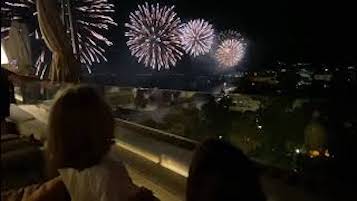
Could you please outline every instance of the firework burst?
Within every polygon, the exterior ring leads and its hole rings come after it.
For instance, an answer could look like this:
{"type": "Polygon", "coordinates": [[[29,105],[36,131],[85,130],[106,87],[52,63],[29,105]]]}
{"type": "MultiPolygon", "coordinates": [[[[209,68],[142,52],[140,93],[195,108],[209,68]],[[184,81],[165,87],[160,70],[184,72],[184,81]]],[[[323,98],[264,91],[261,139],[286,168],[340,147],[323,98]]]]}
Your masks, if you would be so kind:
{"type": "MultiPolygon", "coordinates": [[[[5,40],[8,39],[11,26],[11,22],[17,20],[17,21],[21,21],[25,23],[31,23],[31,22],[36,20],[36,19],[33,15],[34,11],[35,13],[35,9],[36,8],[32,7],[32,0],[5,0],[7,1],[2,0],[1,3],[1,39],[5,40]]],[[[30,30],[31,33],[35,30],[30,30]]]]}
{"type": "MultiPolygon", "coordinates": [[[[115,8],[114,4],[109,3],[109,0],[78,0],[73,2],[72,7],[72,14],[75,21],[76,33],[78,44],[79,53],[78,56],[81,63],[91,72],[91,66],[95,63],[99,63],[108,60],[105,56],[106,48],[114,44],[105,36],[112,27],[118,24],[113,20],[112,16],[115,12],[115,8]]],[[[11,21],[16,20],[25,20],[25,23],[32,26],[33,28],[30,35],[37,39],[41,39],[41,37],[37,20],[36,4],[36,0],[6,0],[1,2],[1,13],[2,17],[1,32],[1,39],[7,39],[11,24],[11,21]]],[[[42,51],[40,52],[35,64],[36,70],[36,75],[40,76],[44,74],[50,61],[50,52],[42,41],[40,44],[42,51]]]]}
{"type": "Polygon", "coordinates": [[[214,38],[214,30],[212,27],[212,25],[202,19],[195,19],[197,20],[192,20],[185,24],[184,25],[181,30],[181,40],[183,48],[186,52],[187,53],[194,56],[195,57],[201,55],[203,55],[209,52],[212,46],[214,38]]]}
{"type": "Polygon", "coordinates": [[[79,46],[80,58],[81,63],[85,65],[90,73],[91,71],[90,66],[94,63],[99,63],[103,61],[107,62],[107,58],[105,56],[105,47],[109,47],[114,44],[104,35],[109,31],[112,26],[117,26],[117,23],[113,20],[112,16],[115,11],[115,6],[107,0],[76,0],[74,7],[74,19],[76,19],[78,45],[79,46]]]}
{"type": "Polygon", "coordinates": [[[245,51],[245,42],[241,39],[233,38],[231,39],[226,39],[222,41],[221,41],[215,54],[215,57],[219,64],[224,67],[233,67],[237,65],[242,59],[244,57],[245,51]]]}
{"type": "Polygon", "coordinates": [[[238,31],[232,30],[224,30],[226,31],[222,31],[219,35],[219,41],[223,41],[227,39],[238,39],[242,38],[242,36],[238,31]]]}
{"type": "Polygon", "coordinates": [[[163,7],[158,4],[154,5],[146,3],[143,5],[139,5],[137,10],[129,14],[130,22],[124,25],[129,29],[125,34],[128,38],[127,44],[131,52],[131,54],[137,58],[139,63],[142,63],[146,66],[150,66],[151,68],[160,70],[162,68],[168,69],[172,66],[175,66],[178,60],[180,60],[183,54],[180,39],[181,20],[173,10],[175,6],[169,7],[165,6],[163,7]]]}

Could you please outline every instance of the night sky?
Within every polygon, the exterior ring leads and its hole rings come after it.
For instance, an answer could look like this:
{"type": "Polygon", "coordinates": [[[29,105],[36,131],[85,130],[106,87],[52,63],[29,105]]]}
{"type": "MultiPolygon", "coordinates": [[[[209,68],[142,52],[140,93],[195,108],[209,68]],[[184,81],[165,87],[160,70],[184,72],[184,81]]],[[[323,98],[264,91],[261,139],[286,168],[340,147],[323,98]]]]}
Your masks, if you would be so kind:
{"type": "MultiPolygon", "coordinates": [[[[312,4],[307,1],[288,1],[284,4],[270,1],[263,2],[258,0],[238,1],[219,0],[215,1],[193,0],[167,0],[165,1],[147,1],[168,5],[177,5],[175,10],[179,15],[182,21],[198,18],[203,18],[214,24],[216,30],[220,31],[228,29],[233,29],[242,33],[249,42],[249,48],[246,59],[240,68],[246,70],[264,68],[278,60],[290,63],[301,62],[309,62],[317,64],[348,65],[357,63],[356,44],[356,18],[353,18],[353,4],[340,1],[336,1],[332,3],[325,2],[312,4]]],[[[155,73],[155,71],[138,64],[135,58],[131,56],[125,43],[126,39],[124,35],[125,30],[124,23],[128,21],[129,12],[135,10],[138,4],[146,1],[122,0],[117,3],[116,21],[120,24],[110,34],[115,43],[108,53],[109,63],[96,67],[95,72],[112,72],[124,76],[145,73],[155,73]]],[[[216,67],[213,60],[207,56],[195,60],[186,55],[169,73],[184,73],[205,74],[213,72],[216,67]]]]}

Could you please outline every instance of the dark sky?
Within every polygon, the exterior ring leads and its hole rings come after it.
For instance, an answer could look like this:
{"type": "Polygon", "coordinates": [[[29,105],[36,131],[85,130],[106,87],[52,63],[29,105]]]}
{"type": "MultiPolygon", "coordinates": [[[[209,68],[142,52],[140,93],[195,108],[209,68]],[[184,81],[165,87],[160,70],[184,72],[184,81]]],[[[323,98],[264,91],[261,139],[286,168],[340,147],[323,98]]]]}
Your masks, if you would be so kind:
{"type": "MultiPolygon", "coordinates": [[[[356,46],[356,18],[353,18],[354,12],[352,3],[347,3],[343,1],[326,2],[312,4],[307,1],[286,1],[286,3],[267,1],[260,1],[256,0],[242,1],[238,0],[234,1],[222,0],[209,1],[199,0],[179,0],[151,1],[147,2],[158,2],[168,5],[176,5],[176,11],[183,21],[198,18],[203,18],[211,22],[219,32],[228,29],[234,29],[239,31],[249,40],[249,50],[244,65],[245,69],[251,69],[262,68],[278,60],[289,62],[310,62],[318,64],[355,64],[357,59],[356,46]]],[[[151,73],[152,71],[137,63],[135,58],[131,57],[125,44],[126,40],[124,36],[124,24],[128,19],[129,12],[135,10],[137,4],[146,1],[122,0],[117,2],[117,21],[119,25],[111,34],[116,44],[109,52],[110,63],[97,71],[107,70],[120,74],[151,73]]],[[[208,57],[194,60],[186,56],[171,72],[183,73],[191,72],[199,74],[210,72],[216,67],[208,57]]]]}

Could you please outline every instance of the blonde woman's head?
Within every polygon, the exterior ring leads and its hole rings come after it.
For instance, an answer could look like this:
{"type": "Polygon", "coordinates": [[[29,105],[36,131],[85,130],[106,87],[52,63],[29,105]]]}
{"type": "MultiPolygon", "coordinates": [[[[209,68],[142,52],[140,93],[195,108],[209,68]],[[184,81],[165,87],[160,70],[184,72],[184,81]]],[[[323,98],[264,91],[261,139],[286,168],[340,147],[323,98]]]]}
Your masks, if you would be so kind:
{"type": "Polygon", "coordinates": [[[114,122],[110,107],[101,96],[94,88],[84,85],[70,87],[58,94],[52,107],[50,112],[48,129],[47,148],[49,168],[50,174],[56,174],[57,170],[61,168],[74,168],[79,170],[87,168],[92,166],[98,164],[103,157],[109,150],[114,138],[114,122]]]}

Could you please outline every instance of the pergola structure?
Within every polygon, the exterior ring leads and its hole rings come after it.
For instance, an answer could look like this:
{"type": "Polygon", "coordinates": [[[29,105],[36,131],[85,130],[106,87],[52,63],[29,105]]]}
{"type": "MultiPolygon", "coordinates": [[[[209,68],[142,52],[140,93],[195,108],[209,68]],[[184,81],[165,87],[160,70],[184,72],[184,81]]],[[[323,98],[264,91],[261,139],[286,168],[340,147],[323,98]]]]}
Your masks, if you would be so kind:
{"type": "Polygon", "coordinates": [[[72,12],[72,5],[73,1],[67,0],[61,0],[61,12],[58,12],[57,4],[55,1],[41,0],[37,0],[36,6],[38,14],[38,21],[42,36],[47,46],[52,53],[52,58],[50,70],[50,80],[62,82],[78,82],[80,77],[80,64],[76,56],[78,52],[78,43],[76,39],[77,31],[76,33],[72,12]]]}
{"type": "Polygon", "coordinates": [[[65,28],[70,35],[72,46],[73,52],[76,56],[78,53],[79,49],[78,44],[78,40],[76,36],[77,32],[77,28],[73,22],[74,21],[72,13],[73,2],[77,1],[75,0],[60,0],[61,2],[61,18],[65,28]]]}

